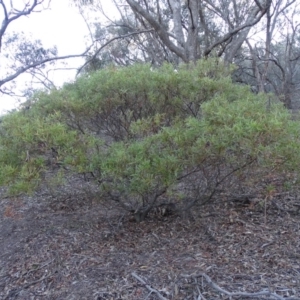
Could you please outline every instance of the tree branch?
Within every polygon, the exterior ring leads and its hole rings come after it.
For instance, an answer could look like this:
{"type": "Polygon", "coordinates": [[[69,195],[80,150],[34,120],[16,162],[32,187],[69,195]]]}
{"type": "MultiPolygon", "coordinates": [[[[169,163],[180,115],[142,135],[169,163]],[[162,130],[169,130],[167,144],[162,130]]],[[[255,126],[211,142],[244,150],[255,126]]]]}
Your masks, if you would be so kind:
{"type": "Polygon", "coordinates": [[[224,294],[230,297],[230,299],[233,297],[257,298],[263,296],[269,296],[273,298],[271,299],[286,300],[300,300],[300,298],[291,297],[285,298],[287,297],[282,297],[279,295],[268,290],[264,290],[259,292],[250,293],[246,292],[230,292],[222,288],[218,285],[212,281],[212,280],[209,276],[204,273],[201,272],[194,275],[181,275],[182,278],[189,278],[196,279],[200,277],[204,278],[208,284],[210,286],[219,293],[224,294]]]}
{"type": "MultiPolygon", "coordinates": [[[[267,13],[269,6],[267,6],[262,10],[257,18],[242,25],[234,29],[225,35],[220,39],[213,44],[205,51],[204,55],[207,56],[209,55],[214,48],[227,41],[234,35],[246,28],[251,27],[257,24],[266,13],[267,13]]],[[[255,17],[260,10],[259,8],[253,12],[253,17],[254,15],[255,17]]],[[[267,4],[270,5],[270,4],[271,3],[267,4]]]]}
{"type": "Polygon", "coordinates": [[[148,289],[150,293],[155,293],[157,297],[161,300],[168,300],[160,294],[157,290],[153,288],[149,285],[140,277],[135,273],[134,272],[130,274],[137,279],[139,281],[148,289]]]}
{"type": "Polygon", "coordinates": [[[85,66],[90,62],[107,46],[114,41],[118,39],[121,39],[126,38],[133,35],[137,35],[140,34],[154,31],[154,29],[149,29],[147,30],[143,30],[135,32],[134,32],[120,36],[115,37],[111,39],[108,41],[97,50],[92,57],[81,66],[78,70],[77,75],[80,74],[80,73],[85,66]]]}
{"type": "MultiPolygon", "coordinates": [[[[49,58],[36,62],[24,67],[22,67],[17,71],[13,74],[1,80],[0,81],[0,87],[6,83],[13,80],[22,74],[29,70],[37,67],[48,62],[73,58],[86,56],[95,43],[94,43],[88,47],[84,52],[80,54],[61,56],[49,58]]],[[[147,29],[149,30],[144,30],[136,32],[133,32],[122,36],[114,37],[99,48],[90,60],[89,60],[78,70],[77,74],[79,74],[84,67],[85,66],[94,58],[97,56],[100,51],[108,45],[115,40],[128,37],[133,35],[150,32],[154,30],[152,29],[147,29]]],[[[99,40],[95,40],[96,43],[99,40]]]]}
{"type": "Polygon", "coordinates": [[[6,5],[5,5],[3,0],[1,0],[0,3],[3,9],[4,13],[4,19],[1,26],[0,31],[0,50],[1,52],[2,44],[2,40],[5,33],[9,24],[19,18],[23,16],[26,16],[32,13],[36,7],[44,2],[44,0],[38,1],[39,0],[34,0],[31,6],[27,9],[27,8],[29,5],[29,3],[26,3],[24,8],[22,11],[18,11],[10,18],[9,19],[9,14],[7,11],[6,5]]]}
{"type": "Polygon", "coordinates": [[[48,62],[54,61],[67,59],[72,58],[81,57],[85,56],[91,47],[90,46],[87,50],[80,54],[70,55],[54,57],[45,59],[34,63],[24,67],[22,67],[13,74],[8,76],[0,81],[0,87],[6,83],[15,79],[22,74],[29,70],[37,67],[48,62]]]}
{"type": "Polygon", "coordinates": [[[148,21],[150,25],[151,25],[158,35],[163,41],[166,46],[179,57],[185,62],[187,62],[187,59],[185,54],[183,50],[178,47],[169,39],[169,35],[159,22],[156,21],[154,17],[139,5],[139,4],[132,0],[126,0],[126,1],[130,6],[133,11],[134,12],[140,15],[148,21]]]}

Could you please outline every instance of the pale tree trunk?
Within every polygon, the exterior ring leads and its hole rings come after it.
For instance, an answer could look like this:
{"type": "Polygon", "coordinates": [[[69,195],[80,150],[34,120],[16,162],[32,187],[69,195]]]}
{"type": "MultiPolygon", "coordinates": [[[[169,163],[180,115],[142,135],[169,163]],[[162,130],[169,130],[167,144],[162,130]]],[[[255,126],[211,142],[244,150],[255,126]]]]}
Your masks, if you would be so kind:
{"type": "Polygon", "coordinates": [[[189,61],[195,62],[198,57],[198,53],[197,49],[198,47],[198,43],[197,38],[198,40],[199,24],[199,13],[198,15],[199,10],[198,1],[196,0],[188,0],[187,2],[189,13],[189,24],[187,42],[187,56],[189,61]]]}
{"type": "MultiPolygon", "coordinates": [[[[201,57],[210,55],[213,50],[219,47],[227,46],[231,40],[235,43],[231,45],[231,50],[227,55],[229,61],[232,61],[237,52],[246,38],[252,26],[256,25],[267,11],[271,0],[267,0],[262,6],[257,0],[254,0],[251,4],[247,4],[248,11],[246,16],[239,16],[239,22],[230,21],[230,17],[234,18],[228,10],[223,13],[223,8],[230,4],[235,8],[242,5],[238,0],[223,0],[219,4],[217,0],[168,0],[169,8],[171,12],[170,29],[166,28],[160,21],[161,16],[153,14],[153,9],[151,10],[144,4],[148,1],[128,0],[124,0],[128,3],[134,14],[142,18],[153,28],[163,44],[172,52],[176,54],[183,62],[195,61],[201,57]],[[218,37],[213,36],[216,33],[211,33],[207,20],[207,11],[211,14],[215,14],[216,18],[221,18],[226,23],[230,24],[228,31],[220,33],[218,37]],[[199,32],[205,32],[204,42],[205,46],[199,44],[199,32]],[[183,6],[185,9],[185,15],[183,15],[183,6]]],[[[159,0],[150,2],[158,4],[159,0]]],[[[236,9],[237,14],[239,9],[236,9]]]]}
{"type": "Polygon", "coordinates": [[[181,48],[177,46],[170,40],[170,36],[169,34],[153,15],[146,11],[140,4],[133,0],[126,0],[126,1],[130,6],[134,13],[141,15],[153,28],[156,32],[165,45],[185,62],[187,62],[187,59],[184,52],[181,48]]]}
{"type": "Polygon", "coordinates": [[[296,0],[287,1],[283,0],[276,0],[268,10],[266,14],[265,36],[264,43],[264,48],[254,49],[250,42],[247,39],[247,43],[252,60],[252,68],[253,76],[256,80],[258,92],[269,92],[270,89],[266,90],[266,86],[269,85],[273,87],[273,91],[277,94],[284,103],[287,108],[291,108],[292,103],[291,96],[293,88],[293,65],[291,64],[292,52],[292,46],[295,45],[295,37],[296,31],[291,24],[293,34],[287,33],[284,53],[276,54],[272,52],[272,41],[274,38],[274,34],[279,17],[283,16],[287,19],[287,23],[291,22],[285,14],[285,12],[292,4],[296,3],[296,0]],[[274,70],[276,75],[281,80],[274,81],[274,70]],[[261,50],[264,54],[258,54],[261,50]]]}
{"type": "Polygon", "coordinates": [[[182,26],[181,17],[181,5],[180,1],[176,0],[169,0],[170,5],[172,10],[173,19],[174,27],[174,33],[176,40],[177,46],[183,50],[185,46],[185,40],[182,26]]]}

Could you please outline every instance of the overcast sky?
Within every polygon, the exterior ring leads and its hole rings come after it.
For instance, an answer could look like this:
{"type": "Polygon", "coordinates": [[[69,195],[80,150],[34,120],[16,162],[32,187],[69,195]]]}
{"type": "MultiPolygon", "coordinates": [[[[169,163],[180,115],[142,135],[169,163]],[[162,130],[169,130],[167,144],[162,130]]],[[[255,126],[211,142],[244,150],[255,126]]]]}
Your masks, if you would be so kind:
{"type": "MultiPolygon", "coordinates": [[[[26,34],[31,34],[33,40],[38,38],[42,41],[45,48],[57,46],[59,56],[60,55],[77,54],[82,53],[85,49],[85,37],[88,37],[88,30],[84,21],[77,8],[69,5],[69,1],[65,0],[52,0],[50,9],[37,13],[33,13],[28,17],[23,17],[12,23],[8,30],[9,32],[16,31],[22,31],[26,34]]],[[[69,81],[74,78],[75,71],[68,72],[62,71],[51,75],[56,85],[60,85],[64,82],[69,81]]],[[[5,111],[16,107],[16,102],[10,97],[0,95],[0,115],[5,111]]],[[[83,61],[82,59],[73,59],[68,61],[69,65],[73,67],[77,67],[81,65],[83,61]]],[[[22,76],[17,80],[18,86],[22,86],[24,80],[24,76],[22,76]]],[[[15,0],[16,3],[21,0],[15,0]]]]}

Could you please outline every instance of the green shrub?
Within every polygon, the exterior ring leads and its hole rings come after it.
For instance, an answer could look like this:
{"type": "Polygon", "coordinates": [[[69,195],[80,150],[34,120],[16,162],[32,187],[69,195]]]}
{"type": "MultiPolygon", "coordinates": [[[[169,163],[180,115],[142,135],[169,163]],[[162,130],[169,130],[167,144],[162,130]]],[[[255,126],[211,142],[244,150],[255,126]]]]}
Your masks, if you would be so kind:
{"type": "Polygon", "coordinates": [[[88,143],[81,143],[86,138],[83,136],[79,136],[77,132],[70,130],[66,124],[57,121],[59,114],[44,116],[46,117],[39,116],[29,117],[21,112],[15,112],[4,117],[1,123],[0,130],[0,181],[1,185],[9,185],[11,192],[15,193],[24,192],[30,192],[37,188],[41,181],[47,171],[55,166],[63,166],[67,165],[75,170],[81,167],[87,159],[86,154],[88,143]]]}
{"type": "MultiPolygon", "coordinates": [[[[274,105],[270,111],[266,112],[264,96],[257,97],[244,90],[244,100],[229,101],[224,97],[218,96],[202,105],[202,118],[189,117],[184,120],[180,120],[171,127],[164,127],[157,133],[134,142],[122,142],[113,144],[102,162],[101,166],[106,178],[110,179],[107,189],[117,191],[117,202],[130,203],[132,211],[138,214],[139,219],[145,217],[151,209],[169,197],[174,201],[180,211],[185,211],[195,205],[202,205],[213,199],[217,194],[229,192],[236,195],[248,184],[259,184],[263,176],[274,170],[281,171],[288,161],[292,171],[298,168],[298,153],[296,149],[299,145],[295,129],[295,123],[289,120],[288,112],[281,105],[274,105]]],[[[142,120],[139,124],[143,125],[142,120]]]]}
{"type": "Polygon", "coordinates": [[[111,201],[116,201],[125,209],[133,213],[138,221],[143,220],[154,207],[171,203],[175,205],[177,211],[183,212],[196,205],[203,205],[229,193],[236,194],[250,187],[255,189],[261,178],[270,172],[299,171],[299,123],[291,120],[289,114],[281,104],[270,100],[271,95],[253,95],[247,87],[233,84],[230,79],[230,71],[221,62],[206,60],[192,66],[183,65],[176,71],[168,64],[152,71],[149,65],[139,65],[123,68],[109,68],[78,79],[75,83],[66,85],[60,90],[49,93],[37,93],[31,100],[31,109],[17,112],[6,116],[0,125],[0,183],[11,187],[11,192],[30,191],[36,188],[49,168],[49,155],[62,170],[72,170],[75,174],[92,172],[104,197],[111,201]]]}
{"type": "MultiPolygon", "coordinates": [[[[62,119],[70,128],[81,131],[81,133],[90,132],[97,134],[104,132],[106,136],[110,136],[114,141],[118,141],[136,137],[131,135],[130,129],[131,124],[142,119],[151,119],[158,115],[161,116],[161,126],[171,126],[177,118],[183,119],[189,116],[199,117],[201,104],[213,98],[216,94],[225,93],[231,98],[235,99],[235,92],[232,88],[230,74],[223,64],[212,61],[202,61],[192,68],[184,65],[175,73],[173,66],[166,64],[158,69],[151,70],[150,65],[137,65],[121,68],[110,68],[79,78],[75,83],[69,84],[59,91],[54,91],[50,94],[40,93],[34,96],[32,100],[34,113],[51,114],[59,111],[62,119]],[[203,76],[209,73],[211,77],[203,76]]],[[[156,126],[153,130],[157,130],[156,126]]]]}

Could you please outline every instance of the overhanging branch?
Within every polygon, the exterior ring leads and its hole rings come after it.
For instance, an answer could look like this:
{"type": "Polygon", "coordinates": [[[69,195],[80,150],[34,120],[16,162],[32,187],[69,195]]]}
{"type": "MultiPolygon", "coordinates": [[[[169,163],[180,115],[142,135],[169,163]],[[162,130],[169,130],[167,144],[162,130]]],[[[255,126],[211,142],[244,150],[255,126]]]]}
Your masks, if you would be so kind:
{"type": "Polygon", "coordinates": [[[267,3],[269,4],[263,9],[258,8],[255,13],[254,11],[254,17],[260,10],[260,13],[257,18],[253,20],[234,29],[228,33],[220,39],[213,44],[205,51],[204,55],[207,57],[211,52],[214,48],[227,41],[233,36],[235,35],[246,28],[251,27],[257,24],[267,12],[271,3],[267,3]]]}
{"type": "Polygon", "coordinates": [[[144,30],[138,31],[123,35],[119,36],[113,38],[108,41],[97,50],[91,58],[84,63],[78,70],[77,75],[80,74],[80,73],[86,65],[87,65],[94,59],[95,59],[98,54],[107,46],[114,41],[120,39],[126,38],[131,36],[154,31],[154,29],[147,29],[149,30],[144,30]]]}

